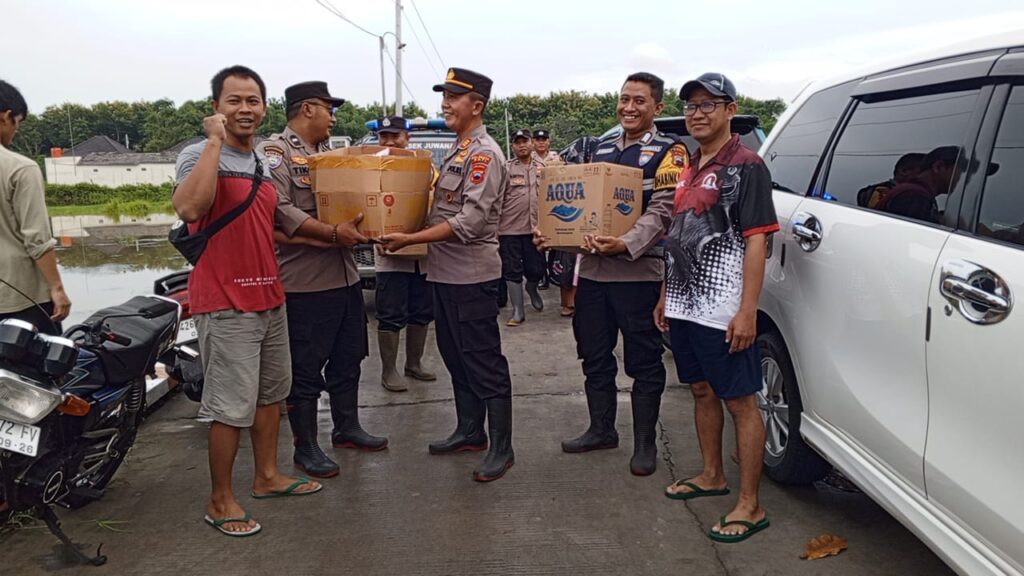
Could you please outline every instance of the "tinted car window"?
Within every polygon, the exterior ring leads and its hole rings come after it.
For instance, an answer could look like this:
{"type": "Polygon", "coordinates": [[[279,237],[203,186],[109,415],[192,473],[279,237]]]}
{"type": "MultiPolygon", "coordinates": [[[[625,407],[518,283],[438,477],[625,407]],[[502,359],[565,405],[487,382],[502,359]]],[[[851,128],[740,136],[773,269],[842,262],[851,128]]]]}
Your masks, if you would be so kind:
{"type": "Polygon", "coordinates": [[[1024,87],[1013,88],[1002,119],[987,172],[976,233],[981,236],[989,237],[1024,246],[1024,188],[1021,184],[1024,180],[1024,87]]]}
{"type": "Polygon", "coordinates": [[[968,123],[976,105],[979,90],[973,89],[858,104],[837,142],[830,165],[825,188],[812,194],[826,199],[932,223],[938,223],[947,194],[958,177],[961,146],[968,123]]]}
{"type": "Polygon", "coordinates": [[[806,101],[785,126],[781,127],[782,131],[765,152],[764,157],[772,176],[775,188],[782,191],[806,194],[810,187],[811,181],[827,142],[848,102],[850,94],[856,83],[849,83],[816,93],[806,101]]]}

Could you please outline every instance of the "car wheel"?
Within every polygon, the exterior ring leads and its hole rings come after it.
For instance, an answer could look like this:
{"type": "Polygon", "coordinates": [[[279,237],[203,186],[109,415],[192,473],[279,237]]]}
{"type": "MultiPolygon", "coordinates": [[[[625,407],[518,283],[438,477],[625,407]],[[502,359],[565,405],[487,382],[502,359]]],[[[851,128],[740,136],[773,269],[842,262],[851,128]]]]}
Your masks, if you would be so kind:
{"type": "Polygon", "coordinates": [[[788,351],[780,334],[772,332],[759,335],[757,340],[761,355],[762,389],[757,395],[757,401],[765,423],[766,435],[764,462],[766,475],[777,482],[785,484],[808,484],[824,478],[832,466],[813,450],[803,439],[800,433],[802,406],[798,385],[788,351]]]}

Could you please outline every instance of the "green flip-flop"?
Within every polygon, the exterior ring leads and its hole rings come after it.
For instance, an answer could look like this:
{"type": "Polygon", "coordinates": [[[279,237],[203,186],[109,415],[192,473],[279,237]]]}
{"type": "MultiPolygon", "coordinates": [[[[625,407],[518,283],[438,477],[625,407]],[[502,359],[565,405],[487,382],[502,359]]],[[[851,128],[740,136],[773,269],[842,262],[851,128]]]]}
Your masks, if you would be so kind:
{"type": "Polygon", "coordinates": [[[215,519],[209,515],[205,515],[204,520],[207,524],[213,527],[223,534],[233,537],[246,537],[254,535],[260,532],[263,527],[258,523],[249,529],[240,531],[231,531],[224,528],[224,524],[234,522],[247,523],[252,519],[250,514],[247,510],[243,517],[226,517],[219,519],[215,519]]]}
{"type": "Polygon", "coordinates": [[[255,499],[266,499],[290,496],[305,496],[315,494],[323,489],[323,485],[319,483],[315,489],[304,491],[295,491],[301,486],[312,481],[308,478],[300,476],[297,480],[283,490],[277,490],[262,494],[257,494],[251,491],[251,496],[255,499]]]}
{"type": "Polygon", "coordinates": [[[730,491],[728,487],[720,489],[706,489],[688,481],[680,480],[674,483],[674,486],[685,486],[691,490],[687,492],[669,492],[666,488],[665,496],[671,499],[680,500],[686,500],[703,497],[718,496],[728,495],[730,491]]]}
{"type": "Polygon", "coordinates": [[[734,525],[744,526],[748,529],[741,534],[729,535],[720,533],[713,530],[708,530],[708,536],[713,540],[724,543],[737,543],[745,540],[757,533],[769,527],[770,523],[767,516],[755,523],[744,520],[740,520],[726,521],[726,516],[721,516],[719,523],[719,529],[723,529],[727,526],[734,525]]]}

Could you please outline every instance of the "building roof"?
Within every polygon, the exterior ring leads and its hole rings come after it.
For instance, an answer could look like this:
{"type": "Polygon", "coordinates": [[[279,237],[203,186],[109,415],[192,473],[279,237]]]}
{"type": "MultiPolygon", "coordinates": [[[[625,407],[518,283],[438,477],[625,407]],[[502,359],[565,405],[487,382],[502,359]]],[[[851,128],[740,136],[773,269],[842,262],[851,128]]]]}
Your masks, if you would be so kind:
{"type": "Polygon", "coordinates": [[[141,164],[175,164],[178,152],[166,151],[163,152],[149,153],[121,152],[94,152],[83,157],[78,163],[80,165],[90,165],[95,166],[108,165],[120,165],[133,166],[141,164]]]}
{"type": "Polygon", "coordinates": [[[68,156],[83,157],[93,153],[127,153],[131,151],[128,148],[116,141],[103,134],[98,136],[94,136],[82,142],[77,144],[72,148],[65,149],[68,156]]]}
{"type": "Polygon", "coordinates": [[[165,150],[164,152],[172,152],[176,154],[180,153],[183,149],[190,145],[198,143],[206,139],[204,136],[194,136],[194,137],[184,140],[165,150]]]}

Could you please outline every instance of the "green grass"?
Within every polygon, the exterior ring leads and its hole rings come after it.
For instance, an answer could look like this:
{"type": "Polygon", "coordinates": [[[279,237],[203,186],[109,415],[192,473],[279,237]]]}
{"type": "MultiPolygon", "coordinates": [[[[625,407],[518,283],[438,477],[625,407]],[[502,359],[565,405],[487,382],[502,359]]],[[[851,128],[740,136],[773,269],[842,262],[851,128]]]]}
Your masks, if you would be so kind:
{"type": "Polygon", "coordinates": [[[101,214],[116,218],[123,216],[141,217],[153,213],[173,213],[174,211],[171,201],[155,202],[140,200],[125,202],[114,200],[105,204],[93,205],[51,206],[46,207],[50,217],[92,215],[101,214]]]}

